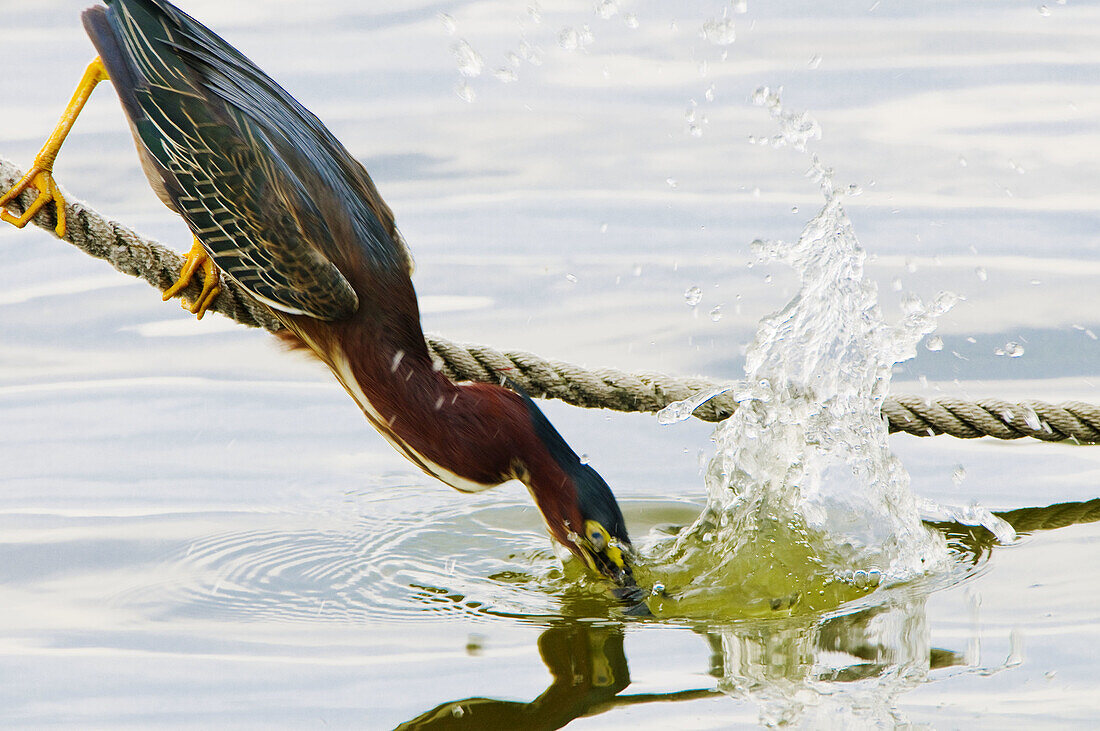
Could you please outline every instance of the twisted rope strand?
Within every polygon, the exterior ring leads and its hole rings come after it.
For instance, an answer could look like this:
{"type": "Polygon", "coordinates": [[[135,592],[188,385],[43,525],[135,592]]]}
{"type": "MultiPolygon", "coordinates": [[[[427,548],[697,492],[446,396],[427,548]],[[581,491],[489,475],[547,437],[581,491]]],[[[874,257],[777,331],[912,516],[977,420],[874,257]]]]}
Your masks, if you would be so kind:
{"type": "MultiPolygon", "coordinates": [[[[483,346],[457,344],[436,335],[427,335],[428,348],[445,375],[457,381],[499,382],[506,376],[533,395],[558,399],[577,406],[631,412],[656,412],[670,404],[720,384],[703,378],[681,378],[655,373],[628,373],[613,369],[591,370],[521,351],[499,351],[483,346]]],[[[952,398],[934,400],[905,395],[888,397],[881,408],[892,432],[901,431],[918,436],[945,434],[966,439],[988,436],[1004,439],[1017,439],[1027,436],[1046,441],[1072,440],[1084,444],[1100,444],[1100,407],[1076,401],[1055,405],[1034,400],[1015,404],[993,399],[970,402],[952,398]]],[[[175,282],[184,260],[181,255],[101,215],[77,200],[66,197],[67,231],[63,239],[93,257],[108,261],[117,271],[142,279],[163,292],[175,282]]],[[[223,277],[223,291],[209,308],[239,323],[275,332],[283,328],[272,313],[231,280],[223,277]]],[[[728,392],[707,401],[695,410],[693,416],[713,423],[731,416],[738,406],[728,392]]],[[[11,188],[23,175],[15,165],[0,157],[0,193],[11,188]]],[[[31,222],[52,233],[56,222],[53,205],[47,205],[31,222]]],[[[22,213],[34,200],[37,193],[31,188],[8,206],[16,214],[22,213]]],[[[199,295],[201,284],[194,282],[180,294],[192,300],[199,295]]]]}
{"type": "Polygon", "coordinates": [[[1073,525],[1100,521],[1100,498],[1082,502],[1060,503],[1042,507],[1026,508],[994,513],[999,517],[1006,521],[1018,532],[1032,532],[1057,529],[1073,525]]]}

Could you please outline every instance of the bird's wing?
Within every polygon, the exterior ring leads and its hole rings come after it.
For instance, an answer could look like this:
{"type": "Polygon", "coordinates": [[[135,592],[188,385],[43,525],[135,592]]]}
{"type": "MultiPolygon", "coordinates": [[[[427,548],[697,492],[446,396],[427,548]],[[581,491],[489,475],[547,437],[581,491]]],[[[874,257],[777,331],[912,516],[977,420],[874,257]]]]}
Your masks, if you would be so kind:
{"type": "Polygon", "coordinates": [[[365,172],[323,125],[251,62],[203,26],[169,4],[155,0],[108,0],[108,10],[88,11],[85,24],[100,51],[142,144],[161,169],[167,194],[221,269],[262,301],[279,310],[329,320],[348,316],[358,307],[357,295],[337,265],[342,257],[332,230],[346,232],[339,243],[376,268],[408,267],[408,257],[394,227],[392,217],[365,172]]]}

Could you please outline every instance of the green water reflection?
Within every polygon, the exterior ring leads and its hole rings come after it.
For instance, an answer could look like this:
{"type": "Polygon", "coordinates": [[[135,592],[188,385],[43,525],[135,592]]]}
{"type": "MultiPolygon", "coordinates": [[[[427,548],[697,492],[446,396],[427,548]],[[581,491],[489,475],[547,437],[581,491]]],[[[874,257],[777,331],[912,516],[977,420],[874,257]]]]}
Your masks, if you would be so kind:
{"type": "MultiPolygon", "coordinates": [[[[623,706],[696,700],[723,693],[756,701],[762,722],[771,726],[820,720],[904,724],[896,709],[898,695],[928,680],[930,671],[969,665],[973,662],[964,651],[930,646],[925,604],[934,584],[883,591],[878,603],[834,616],[794,617],[709,624],[697,622],[691,627],[710,648],[709,685],[658,693],[626,693],[632,681],[623,639],[640,623],[615,620],[621,614],[611,601],[592,596],[563,596],[562,619],[551,622],[538,638],[539,654],[552,679],[546,690],[528,703],[480,696],[447,701],[400,725],[398,729],[558,729],[581,717],[604,713],[623,706]]],[[[1022,534],[1100,520],[1100,499],[997,513],[1022,534]]],[[[950,523],[930,524],[944,534],[962,565],[977,566],[990,555],[997,541],[983,528],[950,523]]],[[[1022,660],[1013,652],[1000,666],[973,669],[985,675],[1017,664],[1022,660]]]]}

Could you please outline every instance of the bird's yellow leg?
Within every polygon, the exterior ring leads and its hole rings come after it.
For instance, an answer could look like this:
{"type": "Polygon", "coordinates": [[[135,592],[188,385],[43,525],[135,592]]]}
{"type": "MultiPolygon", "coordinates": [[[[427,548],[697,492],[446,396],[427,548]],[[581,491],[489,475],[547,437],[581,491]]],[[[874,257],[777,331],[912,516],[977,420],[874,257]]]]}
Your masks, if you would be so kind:
{"type": "Polygon", "coordinates": [[[190,284],[196,271],[201,268],[203,272],[203,288],[198,298],[192,303],[182,302],[182,306],[201,320],[207,310],[221,291],[219,271],[214,263],[209,257],[198,238],[194,238],[193,245],[187,254],[179,278],[171,287],[163,292],[163,300],[166,301],[176,295],[190,284]]]}
{"type": "Polygon", "coordinates": [[[57,216],[56,234],[60,237],[64,236],[66,228],[65,201],[52,177],[52,167],[61,146],[96,85],[102,81],[109,80],[109,75],[98,55],[87,67],[71,99],[54,130],[36,157],[31,168],[15,186],[0,197],[0,219],[22,228],[51,200],[55,201],[57,216]],[[4,210],[4,205],[21,194],[32,184],[39,191],[38,196],[23,214],[17,217],[4,210]]]}

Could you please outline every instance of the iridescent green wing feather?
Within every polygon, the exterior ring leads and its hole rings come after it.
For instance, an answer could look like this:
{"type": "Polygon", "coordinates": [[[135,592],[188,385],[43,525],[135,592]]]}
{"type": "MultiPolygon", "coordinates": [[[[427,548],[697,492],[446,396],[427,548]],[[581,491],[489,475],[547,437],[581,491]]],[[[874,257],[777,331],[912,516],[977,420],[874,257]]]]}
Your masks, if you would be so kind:
{"type": "Polygon", "coordinates": [[[111,0],[106,14],[112,38],[104,38],[103,24],[90,18],[85,22],[111,73],[124,105],[145,148],[161,170],[167,194],[219,266],[228,275],[261,300],[282,311],[333,320],[354,313],[359,300],[333,261],[340,261],[340,250],[315,200],[325,195],[336,204],[325,207],[330,218],[334,209],[346,218],[341,228],[352,232],[353,241],[339,243],[356,247],[373,267],[408,267],[408,259],[389,214],[365,172],[320,122],[244,57],[191,18],[166,3],[149,0],[111,0]]]}

